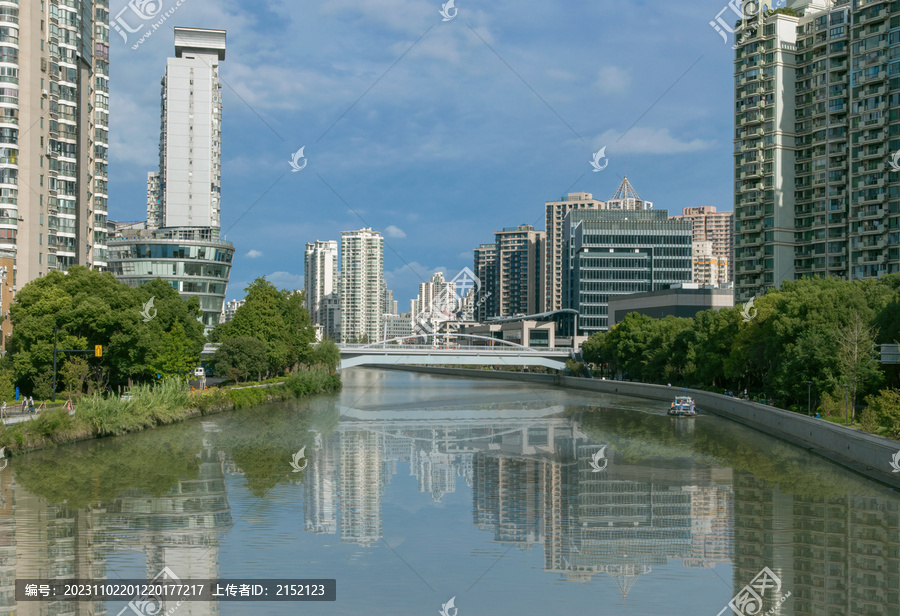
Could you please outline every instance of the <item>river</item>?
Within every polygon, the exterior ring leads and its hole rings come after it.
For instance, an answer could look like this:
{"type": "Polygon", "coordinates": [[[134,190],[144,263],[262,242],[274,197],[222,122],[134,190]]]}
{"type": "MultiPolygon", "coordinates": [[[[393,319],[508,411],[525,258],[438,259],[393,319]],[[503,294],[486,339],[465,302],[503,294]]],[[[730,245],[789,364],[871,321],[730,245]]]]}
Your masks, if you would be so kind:
{"type": "Polygon", "coordinates": [[[670,419],[659,402],[532,385],[351,368],[340,394],[245,409],[122,437],[37,452],[13,459],[0,473],[0,615],[96,614],[253,615],[538,616],[555,614],[651,616],[741,614],[897,615],[900,611],[900,501],[897,493],[800,449],[715,416],[670,419]],[[110,600],[106,601],[15,600],[15,579],[169,579],[336,579],[336,601],[278,602],[110,600]]]}

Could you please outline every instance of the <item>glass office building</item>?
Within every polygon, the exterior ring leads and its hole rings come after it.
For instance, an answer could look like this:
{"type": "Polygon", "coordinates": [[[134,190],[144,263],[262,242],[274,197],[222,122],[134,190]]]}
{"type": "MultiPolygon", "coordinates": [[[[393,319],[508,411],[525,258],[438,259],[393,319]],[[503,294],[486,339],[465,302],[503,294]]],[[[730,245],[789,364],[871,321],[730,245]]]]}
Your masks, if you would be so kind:
{"type": "Polygon", "coordinates": [[[149,230],[126,230],[121,236],[110,238],[110,268],[118,280],[135,287],[158,278],[165,280],[185,298],[198,296],[203,314],[202,319],[207,334],[219,321],[225,300],[226,290],[234,253],[233,243],[218,239],[218,230],[197,228],[176,228],[149,230]]]}
{"type": "Polygon", "coordinates": [[[690,220],[669,219],[667,210],[594,210],[580,209],[571,211],[566,217],[565,228],[568,266],[564,297],[568,307],[577,310],[579,335],[588,335],[609,329],[608,303],[612,296],[660,290],[677,283],[690,283],[692,279],[692,246],[693,226],[690,220]]]}

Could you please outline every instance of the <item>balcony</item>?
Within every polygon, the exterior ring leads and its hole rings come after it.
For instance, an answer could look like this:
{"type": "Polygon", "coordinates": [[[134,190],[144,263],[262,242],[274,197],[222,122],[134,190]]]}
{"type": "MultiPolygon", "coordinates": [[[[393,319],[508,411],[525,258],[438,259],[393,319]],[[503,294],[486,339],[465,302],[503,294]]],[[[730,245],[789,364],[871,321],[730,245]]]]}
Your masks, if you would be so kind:
{"type": "Polygon", "coordinates": [[[872,196],[859,197],[859,204],[866,204],[883,203],[885,199],[884,192],[876,195],[872,196]]]}
{"type": "MultiPolygon", "coordinates": [[[[883,218],[885,214],[885,210],[881,208],[866,208],[864,209],[860,209],[857,213],[857,218],[860,219],[883,218]]],[[[881,198],[883,202],[883,194],[877,196],[881,198]]]]}
{"type": "Polygon", "coordinates": [[[761,123],[765,121],[764,115],[758,111],[751,111],[744,114],[743,124],[754,124],[761,123]]]}
{"type": "Polygon", "coordinates": [[[870,237],[865,240],[860,242],[858,246],[861,249],[880,249],[884,248],[887,244],[886,240],[882,237],[883,238],[874,239],[874,237],[870,237]]]}
{"type": "MultiPolygon", "coordinates": [[[[857,157],[858,159],[863,160],[873,158],[881,158],[885,156],[885,149],[884,146],[872,149],[868,148],[861,148],[861,149],[857,157]]],[[[883,117],[882,120],[883,123],[883,117]]]]}
{"type": "Polygon", "coordinates": [[[856,232],[860,235],[883,234],[886,230],[884,226],[878,225],[861,225],[856,232]]]}

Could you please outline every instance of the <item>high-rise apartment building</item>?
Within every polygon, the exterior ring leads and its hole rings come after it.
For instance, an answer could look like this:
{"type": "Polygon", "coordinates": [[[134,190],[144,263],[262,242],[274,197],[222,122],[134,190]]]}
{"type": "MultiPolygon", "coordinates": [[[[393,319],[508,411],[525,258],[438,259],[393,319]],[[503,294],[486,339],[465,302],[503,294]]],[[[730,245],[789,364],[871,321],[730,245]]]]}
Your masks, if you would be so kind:
{"type": "Polygon", "coordinates": [[[611,297],[622,295],[666,289],[672,284],[692,282],[692,222],[685,220],[670,220],[666,210],[617,210],[574,210],[567,215],[565,229],[569,244],[565,295],[568,307],[577,310],[579,335],[590,335],[596,332],[608,330],[611,325],[608,305],[611,297]]]}
{"type": "Polygon", "coordinates": [[[755,17],[744,22],[735,34],[742,35],[735,56],[736,131],[735,136],[735,281],[737,300],[745,300],[769,287],[804,276],[832,276],[844,279],[863,279],[900,271],[900,171],[894,169],[891,153],[900,149],[900,118],[892,116],[894,104],[890,94],[895,58],[900,51],[900,40],[891,34],[896,8],[888,1],[851,2],[847,0],[789,0],[788,11],[767,16],[761,24],[755,17]]]}
{"type": "Polygon", "coordinates": [[[169,58],[162,84],[162,118],[160,154],[161,227],[220,227],[222,98],[218,69],[219,62],[225,60],[226,31],[175,27],[175,58],[169,58]]]}
{"type": "Polygon", "coordinates": [[[225,57],[226,31],[175,27],[175,58],[169,58],[162,84],[162,117],[160,145],[159,187],[155,188],[153,174],[148,175],[148,219],[145,229],[123,229],[120,236],[110,240],[110,267],[117,278],[133,287],[159,277],[169,282],[183,297],[197,296],[203,313],[202,320],[207,332],[217,325],[221,317],[234,251],[232,243],[220,239],[221,131],[222,109],[218,65],[225,57]],[[158,213],[152,212],[150,203],[154,190],[158,190],[159,200],[158,213]]]}
{"type": "Polygon", "coordinates": [[[149,229],[155,229],[161,227],[161,211],[160,174],[157,170],[153,172],[148,172],[147,187],[147,216],[146,227],[149,229]]]}
{"type": "Polygon", "coordinates": [[[239,300],[231,300],[227,302],[223,308],[223,311],[221,316],[220,323],[224,323],[232,321],[238,309],[245,304],[245,299],[239,300]]]}
{"type": "MultiPolygon", "coordinates": [[[[339,284],[338,271],[338,244],[336,240],[318,241],[306,244],[304,256],[304,282],[306,307],[313,323],[324,327],[326,319],[324,304],[326,298],[337,293],[339,284]]],[[[326,330],[324,334],[332,338],[335,332],[326,330]]]]}
{"type": "Polygon", "coordinates": [[[509,227],[495,233],[496,267],[497,285],[496,283],[498,316],[509,316],[537,314],[542,306],[543,288],[541,281],[542,263],[545,252],[545,231],[536,231],[531,225],[522,225],[515,227],[509,227]]]}
{"type": "Polygon", "coordinates": [[[419,284],[419,291],[417,297],[410,302],[411,309],[412,327],[416,333],[432,334],[441,330],[441,324],[456,319],[456,314],[459,304],[455,282],[445,280],[443,273],[437,272],[432,277],[430,281],[419,284]]]}
{"type": "Polygon", "coordinates": [[[726,283],[727,271],[727,262],[720,262],[714,251],[713,242],[709,241],[693,241],[692,246],[692,282],[700,285],[709,286],[717,286],[726,283]]]}
{"type": "MultiPolygon", "coordinates": [[[[711,256],[716,262],[718,269],[711,277],[718,280],[714,282],[702,282],[702,284],[723,284],[733,281],[733,262],[732,258],[734,247],[734,212],[717,212],[715,206],[684,207],[682,215],[673,216],[672,219],[689,219],[693,225],[693,242],[702,244],[701,251],[707,242],[711,243],[711,256]]],[[[710,262],[708,257],[705,262],[710,262]]],[[[699,279],[693,282],[701,282],[699,279]]],[[[695,250],[695,259],[697,255],[695,250]]]]}
{"type": "Polygon", "coordinates": [[[75,263],[100,270],[107,267],[107,209],[109,105],[109,8],[107,0],[71,0],[64,2],[51,2],[0,0],[0,139],[0,247],[16,250],[14,285],[18,287],[53,270],[64,271],[75,263]]]}
{"type": "Polygon", "coordinates": [[[499,316],[497,281],[498,274],[496,265],[497,257],[497,251],[496,244],[483,244],[474,250],[474,273],[480,282],[481,299],[477,299],[474,308],[474,320],[478,322],[486,322],[489,318],[499,316]]]}
{"type": "Polygon", "coordinates": [[[542,265],[543,269],[541,277],[545,284],[541,312],[547,312],[561,309],[563,305],[563,283],[566,239],[564,235],[564,221],[567,214],[574,209],[591,209],[596,210],[605,209],[605,203],[594,199],[591,193],[570,193],[559,201],[546,202],[545,206],[546,252],[542,265]]]}
{"type": "Polygon", "coordinates": [[[386,282],[383,281],[383,311],[385,315],[397,315],[399,308],[398,302],[394,298],[394,294],[393,290],[387,288],[386,282]]]}
{"type": "Polygon", "coordinates": [[[359,230],[342,232],[341,243],[341,263],[339,296],[341,308],[340,340],[345,343],[366,340],[373,342],[379,340],[382,334],[383,299],[382,294],[384,240],[380,233],[368,228],[359,230]]]}
{"type": "Polygon", "coordinates": [[[437,272],[432,277],[430,281],[419,284],[419,291],[417,297],[410,302],[413,317],[419,314],[432,313],[438,312],[443,314],[455,310],[457,301],[455,283],[446,281],[442,272],[437,272]]]}

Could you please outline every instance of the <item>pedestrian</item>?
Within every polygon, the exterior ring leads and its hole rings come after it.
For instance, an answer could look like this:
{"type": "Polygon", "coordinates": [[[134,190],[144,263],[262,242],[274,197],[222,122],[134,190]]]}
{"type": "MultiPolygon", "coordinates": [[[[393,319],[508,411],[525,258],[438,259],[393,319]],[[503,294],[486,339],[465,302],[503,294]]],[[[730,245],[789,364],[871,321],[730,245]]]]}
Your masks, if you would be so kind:
{"type": "Polygon", "coordinates": [[[35,412],[35,408],[34,403],[33,396],[28,397],[28,403],[30,410],[30,411],[33,415],[35,412]]]}
{"type": "Polygon", "coordinates": [[[821,419],[821,416],[819,412],[817,412],[815,416],[815,418],[817,418],[821,419]]]}

